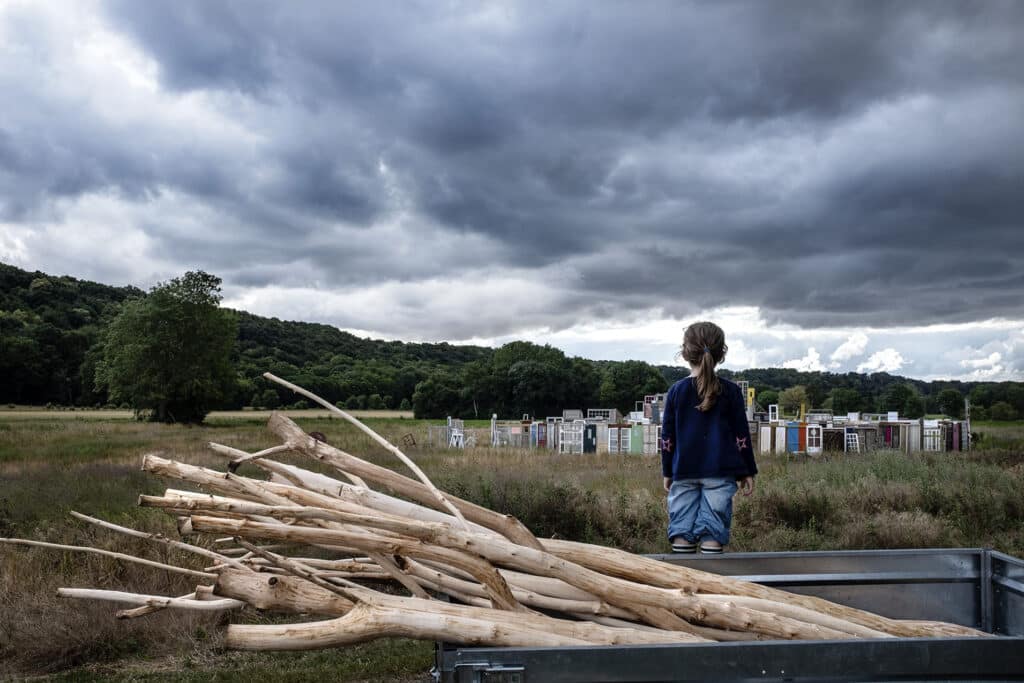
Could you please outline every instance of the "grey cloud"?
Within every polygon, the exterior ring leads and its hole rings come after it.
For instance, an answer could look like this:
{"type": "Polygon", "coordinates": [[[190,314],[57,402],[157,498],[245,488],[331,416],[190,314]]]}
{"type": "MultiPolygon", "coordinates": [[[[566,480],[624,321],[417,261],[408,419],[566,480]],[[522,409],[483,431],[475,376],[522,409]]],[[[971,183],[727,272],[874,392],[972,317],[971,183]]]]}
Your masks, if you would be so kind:
{"type": "Polygon", "coordinates": [[[330,219],[358,224],[369,224],[382,210],[383,198],[377,171],[370,165],[371,159],[364,157],[348,158],[311,145],[303,148],[289,150],[281,160],[282,181],[270,189],[270,199],[279,204],[330,219]]]}
{"type": "MultiPolygon", "coordinates": [[[[1024,223],[1024,71],[1024,5],[1016,2],[863,3],[859,2],[561,3],[538,13],[531,4],[304,4],[204,2],[141,3],[107,2],[105,19],[157,62],[162,89],[208,96],[207,106],[253,135],[251,144],[205,136],[188,146],[158,118],[127,134],[93,111],[67,112],[65,103],[8,73],[3,82],[19,83],[21,117],[0,116],[0,217],[21,222],[53,199],[112,191],[142,204],[167,191],[206,208],[219,227],[185,226],[170,216],[151,216],[141,226],[162,254],[187,266],[200,262],[240,286],[320,283],[325,287],[522,269],[544,278],[551,268],[575,275],[554,294],[558,315],[536,311],[531,319],[494,320],[491,333],[513,333],[518,325],[562,325],[656,305],[677,318],[717,305],[758,305],[772,321],[821,326],[969,320],[1022,314],[1024,223]],[[934,103],[926,115],[896,114],[918,99],[934,103]],[[403,228],[381,232],[399,214],[403,228]]],[[[62,42],[44,37],[25,39],[53,52],[62,42]]]]}
{"type": "Polygon", "coordinates": [[[246,6],[233,3],[210,2],[142,3],[118,0],[110,3],[109,12],[120,20],[159,62],[164,83],[173,89],[235,88],[248,92],[258,92],[267,87],[272,79],[273,43],[264,23],[267,8],[255,3],[246,6]]]}

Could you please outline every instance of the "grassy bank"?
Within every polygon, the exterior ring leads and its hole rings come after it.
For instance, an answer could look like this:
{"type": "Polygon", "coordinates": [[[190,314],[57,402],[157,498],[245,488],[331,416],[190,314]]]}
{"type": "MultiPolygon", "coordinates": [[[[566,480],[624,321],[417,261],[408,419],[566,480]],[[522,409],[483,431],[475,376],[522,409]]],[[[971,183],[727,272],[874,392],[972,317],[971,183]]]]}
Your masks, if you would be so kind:
{"type": "MultiPolygon", "coordinates": [[[[190,581],[147,568],[126,566],[104,559],[40,550],[0,547],[0,674],[56,672],[63,677],[135,680],[424,680],[432,658],[431,644],[391,640],[331,652],[263,654],[222,652],[218,639],[225,617],[201,617],[164,613],[124,623],[113,619],[110,605],[59,601],[53,595],[58,586],[89,586],[178,595],[191,591],[190,581]]],[[[763,457],[757,491],[752,498],[737,497],[732,550],[747,551],[966,546],[988,546],[1024,556],[1024,495],[1024,424],[979,424],[981,449],[963,454],[875,454],[815,458],[763,457]]],[[[160,514],[134,506],[138,493],[160,493],[167,484],[137,470],[140,454],[158,449],[190,462],[223,468],[223,463],[204,449],[209,440],[253,451],[275,443],[260,421],[246,417],[189,428],[116,420],[0,419],[0,536],[19,536],[64,543],[84,543],[158,559],[169,557],[164,550],[82,526],[66,515],[71,508],[128,525],[173,533],[172,525],[160,514]]],[[[664,495],[660,488],[660,466],[655,458],[611,456],[560,456],[544,452],[480,449],[464,451],[428,450],[421,446],[408,451],[440,487],[489,507],[518,516],[538,534],[614,545],[636,552],[664,552],[664,495]]],[[[332,444],[395,468],[395,459],[345,423],[306,415],[299,422],[308,430],[322,431],[332,444]]],[[[370,424],[394,441],[410,432],[422,445],[427,423],[400,418],[376,418],[370,424]]],[[[231,616],[232,621],[265,617],[245,614],[231,616]]]]}

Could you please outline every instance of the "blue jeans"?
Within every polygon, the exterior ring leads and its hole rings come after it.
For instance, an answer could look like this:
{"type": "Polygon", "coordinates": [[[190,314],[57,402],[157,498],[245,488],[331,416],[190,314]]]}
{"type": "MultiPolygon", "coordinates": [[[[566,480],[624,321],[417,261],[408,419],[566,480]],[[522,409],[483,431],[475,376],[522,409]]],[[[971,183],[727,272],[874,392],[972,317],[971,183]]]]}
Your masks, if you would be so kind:
{"type": "Polygon", "coordinates": [[[669,518],[668,533],[669,539],[680,536],[690,543],[696,543],[708,538],[713,539],[725,546],[729,541],[732,513],[732,499],[738,488],[734,478],[717,478],[689,479],[674,481],[668,493],[668,508],[669,518]]]}

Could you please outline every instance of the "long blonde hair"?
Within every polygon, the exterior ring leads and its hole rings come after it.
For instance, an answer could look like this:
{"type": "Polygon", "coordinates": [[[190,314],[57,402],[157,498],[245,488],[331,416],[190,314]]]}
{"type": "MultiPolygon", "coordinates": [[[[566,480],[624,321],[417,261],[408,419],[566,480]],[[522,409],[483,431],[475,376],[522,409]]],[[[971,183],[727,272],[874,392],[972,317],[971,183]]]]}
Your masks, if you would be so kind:
{"type": "Polygon", "coordinates": [[[715,372],[715,366],[723,361],[728,348],[725,343],[723,330],[712,322],[698,322],[688,326],[684,332],[681,353],[683,359],[696,368],[695,382],[698,394],[701,399],[698,409],[705,412],[713,408],[721,391],[721,384],[715,372]]]}

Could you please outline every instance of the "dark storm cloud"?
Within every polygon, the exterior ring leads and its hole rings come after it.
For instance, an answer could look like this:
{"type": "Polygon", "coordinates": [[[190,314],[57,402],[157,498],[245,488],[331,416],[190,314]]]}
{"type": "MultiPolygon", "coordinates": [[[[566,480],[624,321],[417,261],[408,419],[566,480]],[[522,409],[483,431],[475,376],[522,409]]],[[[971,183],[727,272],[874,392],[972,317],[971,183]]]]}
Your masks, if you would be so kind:
{"type": "Polygon", "coordinates": [[[248,92],[259,92],[268,85],[272,77],[273,45],[272,34],[265,31],[264,13],[256,3],[249,6],[223,2],[143,3],[118,1],[110,3],[110,9],[160,63],[162,77],[167,86],[175,89],[236,88],[248,92]]]}
{"type": "MultiPolygon", "coordinates": [[[[553,271],[570,273],[551,300],[585,316],[614,317],[631,308],[658,306],[675,317],[722,305],[760,305],[767,319],[811,326],[906,324],[1020,315],[1024,284],[1024,124],[1024,3],[874,2],[560,3],[540,9],[531,4],[431,3],[141,3],[107,2],[104,21],[155,60],[160,88],[174,96],[194,96],[251,137],[222,139],[212,130],[189,142],[190,130],[169,131],[157,120],[128,134],[97,113],[73,112],[8,73],[4,91],[21,82],[26,117],[0,120],[0,218],[19,221],[53,198],[112,191],[141,202],[169,193],[204,206],[221,224],[214,230],[170,216],[150,216],[142,226],[158,251],[189,266],[198,262],[240,285],[376,283],[518,269],[545,278],[553,271]],[[380,227],[401,215],[400,230],[380,227]]],[[[539,312],[535,320],[508,320],[508,326],[552,323],[539,312]]],[[[560,312],[560,326],[576,322],[560,312]]]]}

